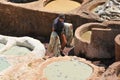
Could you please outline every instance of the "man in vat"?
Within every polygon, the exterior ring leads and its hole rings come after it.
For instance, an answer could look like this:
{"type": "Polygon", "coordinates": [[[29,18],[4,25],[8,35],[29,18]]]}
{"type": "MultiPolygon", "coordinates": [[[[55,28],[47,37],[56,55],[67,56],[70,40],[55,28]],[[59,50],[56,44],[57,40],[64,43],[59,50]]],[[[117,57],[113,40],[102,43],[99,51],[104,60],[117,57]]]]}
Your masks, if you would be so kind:
{"type": "MultiPolygon", "coordinates": [[[[60,53],[63,57],[64,53],[63,55],[63,50],[65,47],[67,43],[67,40],[65,34],[65,29],[64,25],[65,15],[64,14],[60,14],[54,21],[53,23],[52,30],[52,31],[56,32],[60,39],[61,47],[60,53]]],[[[56,36],[56,38],[57,38],[57,37],[56,36]]]]}
{"type": "Polygon", "coordinates": [[[54,21],[53,23],[51,37],[50,35],[50,40],[48,48],[48,54],[49,52],[54,54],[52,55],[55,56],[60,56],[60,55],[64,56],[64,55],[63,51],[66,45],[69,45],[72,39],[73,33],[72,25],[73,24],[64,22],[65,18],[65,15],[64,14],[60,14],[54,21]]]}

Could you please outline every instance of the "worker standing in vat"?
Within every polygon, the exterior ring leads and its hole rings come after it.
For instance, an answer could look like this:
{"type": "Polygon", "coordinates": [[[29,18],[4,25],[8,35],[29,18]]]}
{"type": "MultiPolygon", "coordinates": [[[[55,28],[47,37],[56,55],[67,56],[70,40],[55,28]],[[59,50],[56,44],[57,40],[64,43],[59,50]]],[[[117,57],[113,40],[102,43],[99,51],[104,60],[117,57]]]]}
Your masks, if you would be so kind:
{"type": "Polygon", "coordinates": [[[64,48],[66,44],[66,38],[64,34],[64,22],[65,16],[61,14],[61,15],[58,16],[54,21],[52,27],[52,32],[50,38],[49,44],[47,48],[47,55],[45,56],[51,57],[56,56],[57,57],[62,55],[63,56],[64,56],[63,51],[64,48]],[[62,38],[63,36],[64,40],[62,38]]]}
{"type": "Polygon", "coordinates": [[[52,32],[50,38],[49,44],[47,48],[47,54],[49,57],[56,56],[56,57],[62,55],[63,56],[69,54],[64,51],[63,53],[64,48],[66,47],[70,47],[71,45],[71,44],[73,37],[73,25],[70,23],[65,22],[65,15],[61,14],[54,20],[52,27],[52,32]]]}
{"type": "MultiPolygon", "coordinates": [[[[65,15],[64,14],[60,14],[54,21],[53,23],[52,30],[52,31],[56,32],[60,39],[61,46],[60,53],[63,57],[64,56],[63,51],[67,43],[67,41],[65,33],[65,29],[64,25],[65,15]]],[[[56,38],[57,38],[57,37],[56,36],[56,38]]]]}

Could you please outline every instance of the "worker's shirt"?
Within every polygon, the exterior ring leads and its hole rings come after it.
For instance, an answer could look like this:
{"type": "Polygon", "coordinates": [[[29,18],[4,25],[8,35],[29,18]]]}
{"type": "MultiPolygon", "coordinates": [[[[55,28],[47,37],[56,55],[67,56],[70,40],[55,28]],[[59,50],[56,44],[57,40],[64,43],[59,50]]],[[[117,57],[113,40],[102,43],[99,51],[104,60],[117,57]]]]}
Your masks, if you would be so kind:
{"type": "Polygon", "coordinates": [[[58,17],[54,20],[53,24],[54,30],[59,36],[63,30],[64,26],[64,22],[59,21],[59,17],[58,17]]]}

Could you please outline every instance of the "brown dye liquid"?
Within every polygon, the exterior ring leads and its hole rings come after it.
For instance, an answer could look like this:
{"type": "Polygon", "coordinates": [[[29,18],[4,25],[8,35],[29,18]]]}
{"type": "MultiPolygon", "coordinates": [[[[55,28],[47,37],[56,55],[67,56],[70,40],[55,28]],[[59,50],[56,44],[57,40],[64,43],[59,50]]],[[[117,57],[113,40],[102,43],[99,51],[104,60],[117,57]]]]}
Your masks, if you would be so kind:
{"type": "Polygon", "coordinates": [[[80,6],[80,3],[70,0],[55,0],[51,2],[46,5],[43,9],[45,10],[59,12],[66,12],[74,9],[80,6]]]}
{"type": "Polygon", "coordinates": [[[81,36],[82,39],[86,41],[89,41],[90,43],[91,35],[91,31],[86,31],[88,32],[83,33],[81,36]]]}

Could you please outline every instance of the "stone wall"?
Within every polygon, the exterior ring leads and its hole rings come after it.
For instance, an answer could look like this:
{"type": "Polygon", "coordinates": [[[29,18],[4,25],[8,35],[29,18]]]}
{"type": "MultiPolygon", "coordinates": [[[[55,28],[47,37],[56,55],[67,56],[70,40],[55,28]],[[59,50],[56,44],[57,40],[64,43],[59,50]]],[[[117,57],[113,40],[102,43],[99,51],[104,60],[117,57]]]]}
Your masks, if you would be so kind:
{"type": "Polygon", "coordinates": [[[102,55],[98,55],[98,57],[103,58],[107,57],[108,58],[112,58],[116,55],[113,54],[115,53],[114,40],[115,36],[120,33],[120,30],[116,29],[108,29],[110,28],[106,29],[104,29],[98,28],[100,29],[96,28],[95,30],[95,27],[92,31],[91,40],[91,44],[90,42],[91,47],[94,47],[96,49],[92,51],[90,50],[91,51],[87,51],[91,54],[95,54],[99,53],[102,55]]]}
{"type": "MultiPolygon", "coordinates": [[[[33,36],[40,36],[49,37],[51,33],[51,29],[53,21],[58,15],[60,13],[46,11],[42,10],[43,4],[43,2],[41,1],[36,1],[35,3],[33,2],[25,4],[20,4],[9,2],[7,2],[3,0],[3,2],[0,2],[0,34],[14,36],[26,36],[24,35],[33,36]],[[38,5],[39,2],[39,7],[38,5]],[[33,7],[30,6],[35,6],[33,7]]],[[[74,30],[79,26],[87,22],[94,22],[95,20],[83,18],[83,17],[79,15],[81,14],[75,14],[73,10],[72,12],[65,13],[66,17],[66,22],[72,23],[73,25],[74,30]]],[[[80,0],[77,2],[84,2],[81,4],[85,4],[84,3],[90,0],[80,0]]]]}
{"type": "Polygon", "coordinates": [[[115,57],[116,61],[120,61],[120,34],[116,36],[115,41],[115,57]]]}
{"type": "Polygon", "coordinates": [[[48,36],[46,35],[50,34],[52,22],[53,20],[56,16],[56,15],[52,13],[51,15],[51,13],[35,11],[22,8],[13,6],[11,5],[0,4],[0,18],[1,16],[0,21],[0,33],[6,35],[18,36],[29,35],[45,36],[48,36]]]}

